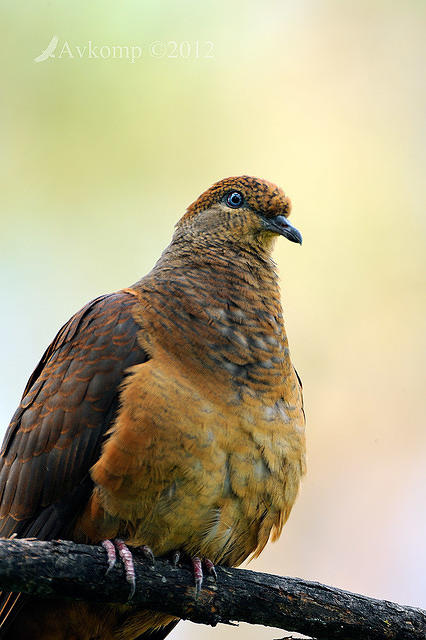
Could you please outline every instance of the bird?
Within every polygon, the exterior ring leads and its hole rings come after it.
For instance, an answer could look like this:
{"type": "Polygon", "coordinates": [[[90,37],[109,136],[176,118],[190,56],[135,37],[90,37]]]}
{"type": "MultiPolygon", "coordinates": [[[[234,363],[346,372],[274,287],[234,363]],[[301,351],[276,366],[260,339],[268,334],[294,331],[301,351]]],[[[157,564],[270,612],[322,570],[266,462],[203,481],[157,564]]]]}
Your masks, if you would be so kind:
{"type": "MultiPolygon", "coordinates": [[[[133,583],[131,551],[140,548],[156,557],[182,554],[192,561],[197,589],[201,588],[203,570],[214,575],[214,565],[235,566],[260,554],[269,539],[276,540],[289,516],[305,471],[305,418],[301,380],[292,364],[283,318],[278,277],[271,251],[279,235],[301,245],[302,234],[288,221],[292,203],[281,189],[269,181],[245,175],[221,179],[191,203],[176,225],[172,240],[151,271],[133,285],[90,301],[61,328],[30,377],[5,436],[0,455],[0,537],[74,540],[78,543],[103,544],[110,566],[120,556],[125,566],[127,579],[133,583]]],[[[0,638],[79,640],[162,640],[179,621],[175,617],[136,608],[130,602],[119,606],[43,599],[16,594],[4,594],[0,610],[0,638]]]]}

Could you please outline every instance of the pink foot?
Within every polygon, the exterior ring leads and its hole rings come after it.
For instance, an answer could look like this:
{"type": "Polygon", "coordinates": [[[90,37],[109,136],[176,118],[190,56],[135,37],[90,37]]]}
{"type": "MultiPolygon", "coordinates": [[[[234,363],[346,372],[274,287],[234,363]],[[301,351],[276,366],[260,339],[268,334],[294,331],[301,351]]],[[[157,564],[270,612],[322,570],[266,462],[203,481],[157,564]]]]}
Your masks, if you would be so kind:
{"type": "Polygon", "coordinates": [[[134,564],[132,554],[126,544],[120,539],[115,539],[114,541],[108,540],[103,541],[102,543],[107,555],[108,568],[106,573],[108,574],[111,569],[115,566],[117,558],[117,552],[123,563],[126,580],[130,586],[130,591],[128,601],[132,599],[135,592],[136,585],[134,564]]]}
{"type": "Polygon", "coordinates": [[[212,576],[217,581],[217,575],[214,564],[208,559],[196,556],[191,559],[194,573],[195,583],[195,597],[197,598],[200,592],[203,581],[203,567],[202,569],[203,562],[208,574],[212,576]]]}

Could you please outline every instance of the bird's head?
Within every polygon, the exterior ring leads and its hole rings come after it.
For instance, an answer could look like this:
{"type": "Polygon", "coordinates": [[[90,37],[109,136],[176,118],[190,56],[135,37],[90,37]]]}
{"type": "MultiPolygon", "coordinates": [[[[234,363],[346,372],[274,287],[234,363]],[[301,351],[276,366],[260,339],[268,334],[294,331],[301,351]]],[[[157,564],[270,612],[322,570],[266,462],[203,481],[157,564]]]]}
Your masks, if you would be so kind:
{"type": "Polygon", "coordinates": [[[179,238],[205,238],[219,242],[230,242],[240,245],[262,246],[268,250],[272,248],[273,241],[279,234],[293,242],[302,243],[302,237],[299,231],[289,223],[287,219],[291,210],[291,202],[281,189],[268,181],[248,176],[224,178],[210,187],[191,204],[177,225],[176,233],[179,238]]]}

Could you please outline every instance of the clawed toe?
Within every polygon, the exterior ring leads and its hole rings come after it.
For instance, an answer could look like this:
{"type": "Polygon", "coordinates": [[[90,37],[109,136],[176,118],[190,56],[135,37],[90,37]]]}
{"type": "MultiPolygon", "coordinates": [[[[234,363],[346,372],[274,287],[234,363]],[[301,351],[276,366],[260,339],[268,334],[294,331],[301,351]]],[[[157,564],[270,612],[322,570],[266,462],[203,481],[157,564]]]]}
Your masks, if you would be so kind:
{"type": "Polygon", "coordinates": [[[101,544],[102,544],[102,546],[105,550],[107,555],[107,559],[108,567],[106,573],[107,575],[115,565],[116,563],[116,550],[114,545],[112,541],[110,540],[104,540],[101,544]]]}
{"type": "Polygon", "coordinates": [[[194,575],[195,583],[195,595],[197,598],[200,592],[203,580],[203,576],[202,563],[200,558],[196,556],[192,558],[192,563],[194,575]]]}
{"type": "Polygon", "coordinates": [[[172,553],[172,565],[176,568],[178,564],[180,557],[180,551],[177,550],[172,553]]]}
{"type": "Polygon", "coordinates": [[[107,556],[108,570],[107,568],[107,575],[114,566],[115,566],[117,558],[117,552],[123,564],[126,580],[130,586],[130,590],[128,600],[129,601],[133,598],[135,591],[136,585],[135,572],[133,558],[131,551],[123,541],[119,539],[115,539],[114,541],[108,540],[103,540],[102,545],[106,552],[107,556]]]}
{"type": "Polygon", "coordinates": [[[155,558],[154,554],[152,550],[149,546],[145,545],[143,545],[139,547],[136,548],[141,551],[144,556],[150,563],[153,567],[155,564],[155,558]]]}
{"type": "Polygon", "coordinates": [[[203,569],[202,565],[204,564],[208,574],[212,576],[217,581],[217,575],[214,564],[210,560],[206,558],[201,559],[200,557],[196,556],[191,559],[193,568],[195,583],[195,597],[197,598],[201,590],[203,582],[203,569]]]}
{"type": "Polygon", "coordinates": [[[208,573],[210,575],[214,578],[215,581],[217,581],[217,573],[214,565],[208,558],[204,559],[204,563],[208,573]]]}

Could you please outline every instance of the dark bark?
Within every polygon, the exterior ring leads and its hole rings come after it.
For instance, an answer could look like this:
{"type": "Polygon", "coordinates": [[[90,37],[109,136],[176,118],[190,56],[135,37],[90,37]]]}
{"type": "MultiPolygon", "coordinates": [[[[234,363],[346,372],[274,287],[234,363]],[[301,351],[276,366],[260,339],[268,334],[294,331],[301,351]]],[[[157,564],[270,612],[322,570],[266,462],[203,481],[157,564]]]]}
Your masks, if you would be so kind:
{"type": "MultiPolygon", "coordinates": [[[[194,596],[193,576],[189,566],[184,565],[174,568],[169,562],[158,559],[152,568],[146,560],[135,551],[137,590],[131,604],[164,612],[199,623],[214,625],[220,622],[241,621],[295,631],[320,639],[399,640],[424,639],[426,635],[426,612],[420,609],[379,600],[296,578],[287,578],[244,570],[217,568],[217,585],[210,577],[206,579],[198,599],[194,596]]],[[[0,541],[0,589],[23,592],[45,597],[61,597],[79,600],[116,603],[126,602],[129,591],[120,562],[106,575],[106,557],[102,547],[79,545],[68,542],[47,542],[14,539],[0,541]]]]}

